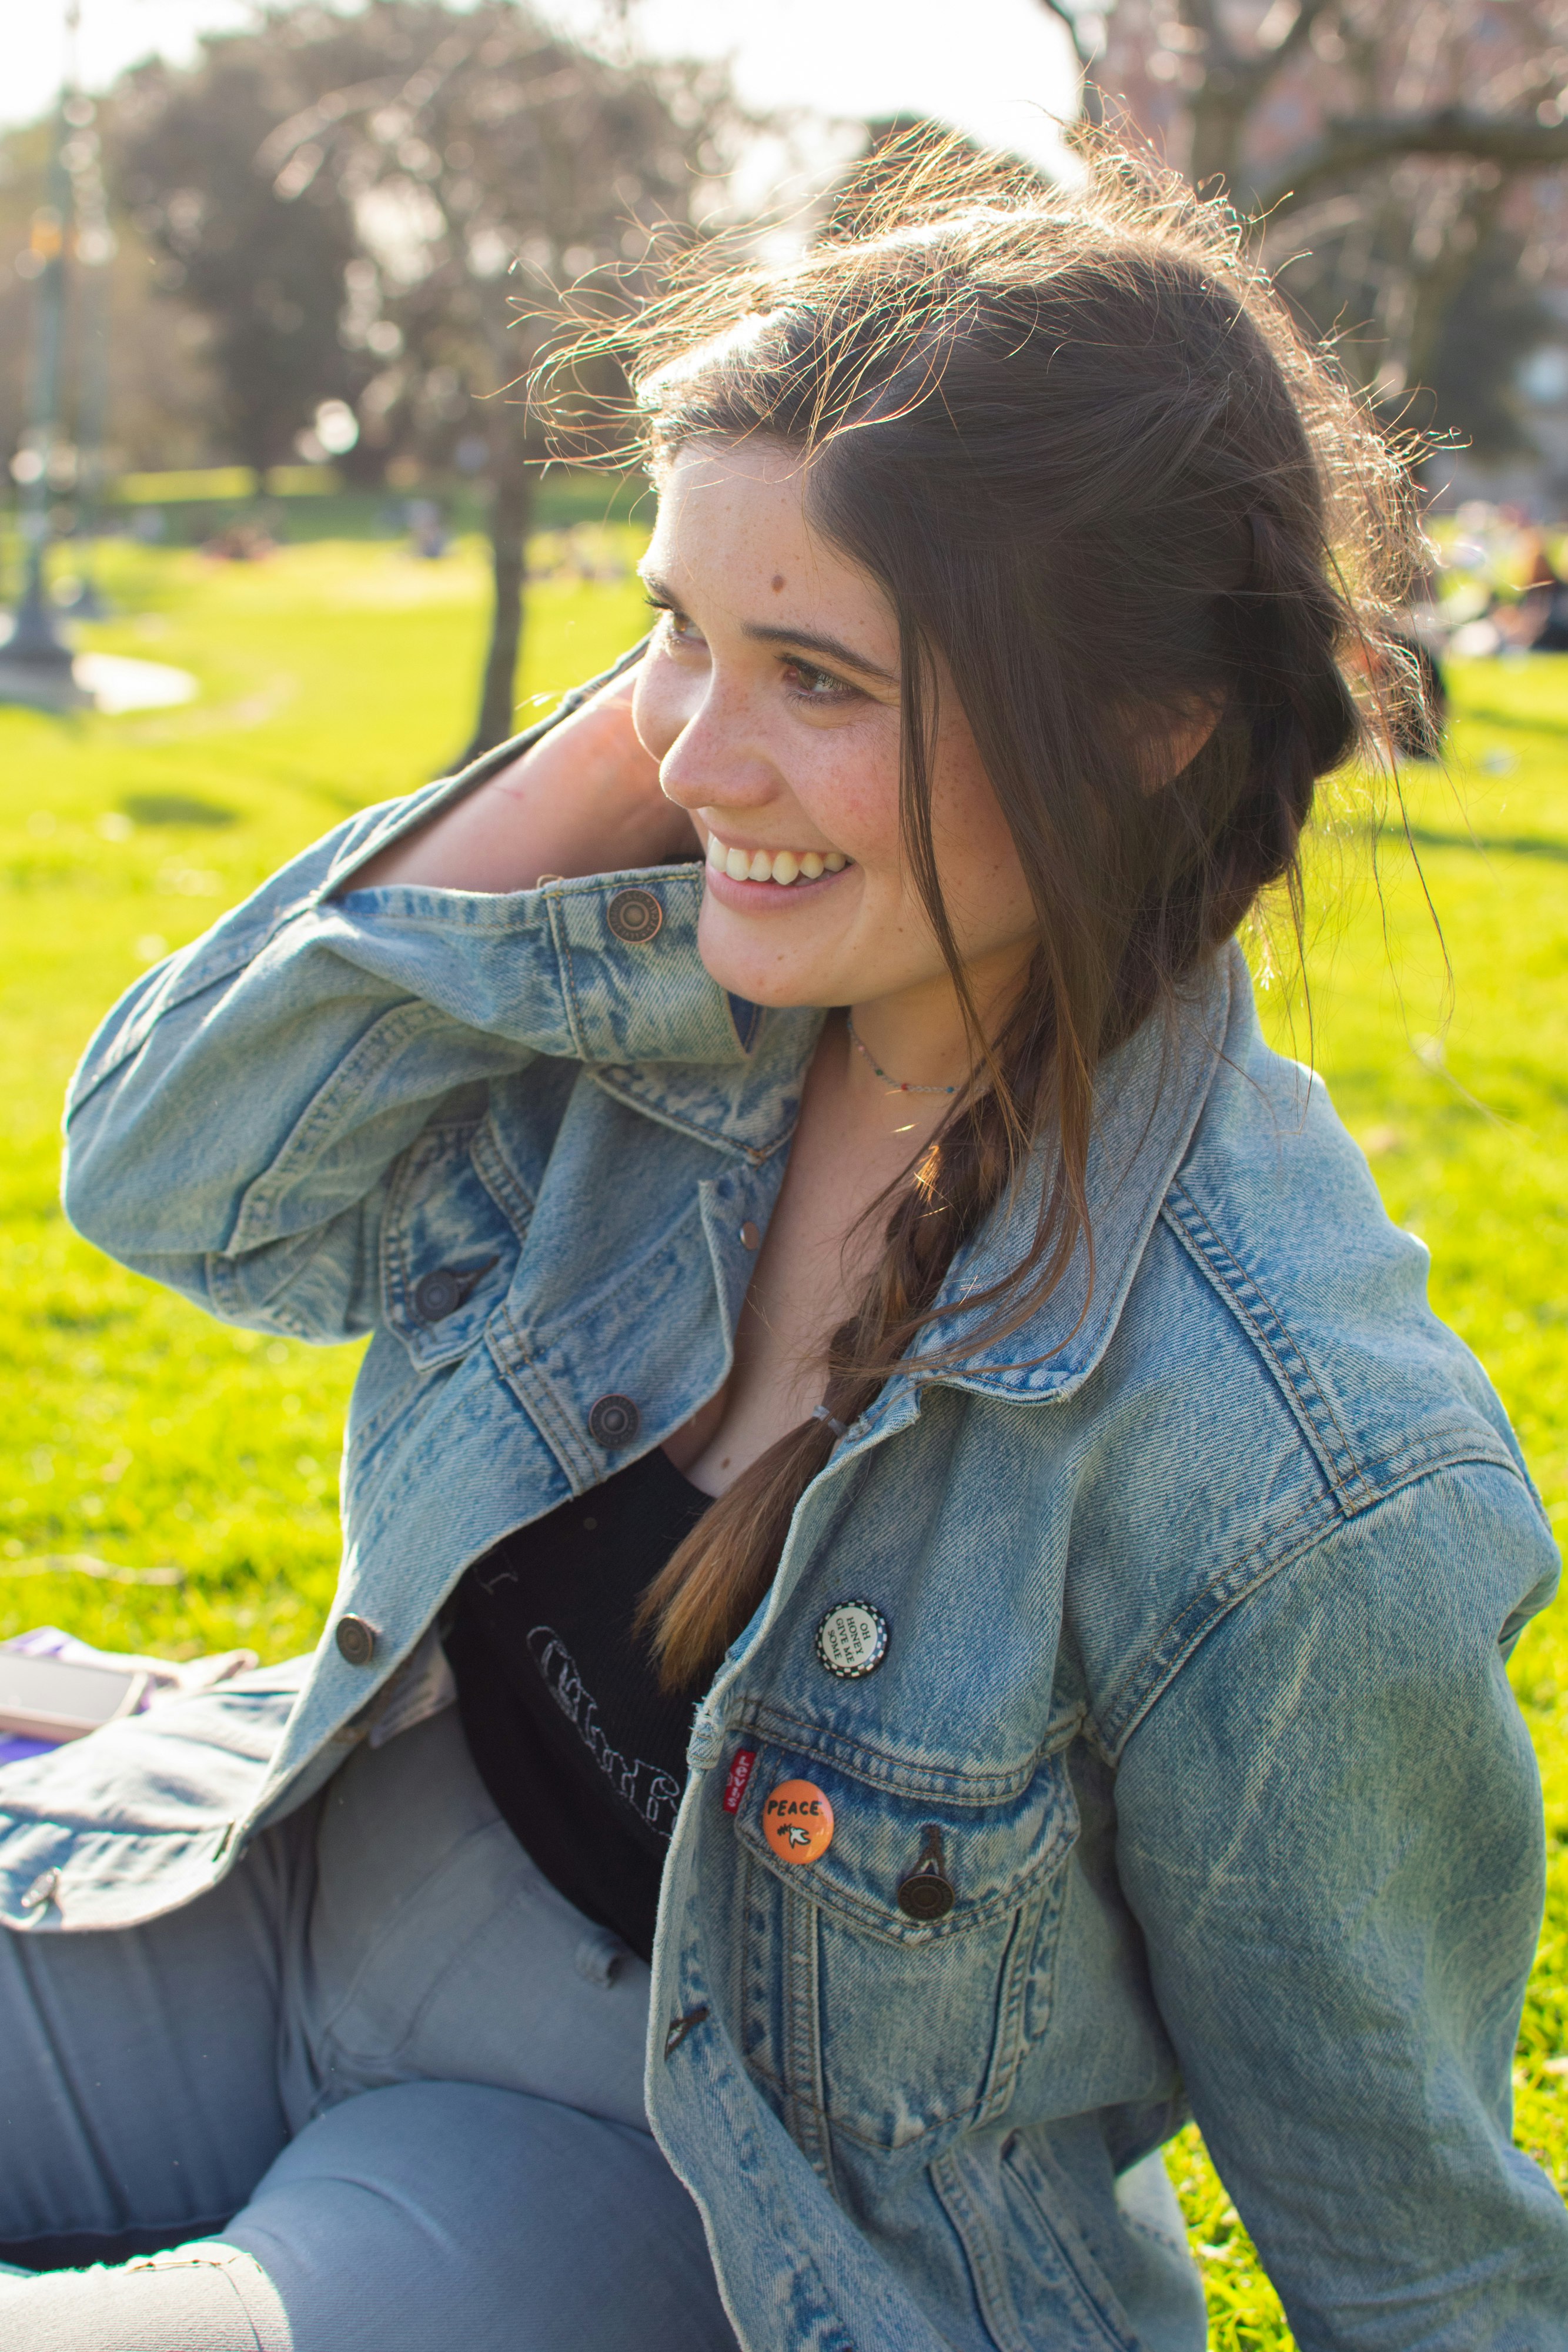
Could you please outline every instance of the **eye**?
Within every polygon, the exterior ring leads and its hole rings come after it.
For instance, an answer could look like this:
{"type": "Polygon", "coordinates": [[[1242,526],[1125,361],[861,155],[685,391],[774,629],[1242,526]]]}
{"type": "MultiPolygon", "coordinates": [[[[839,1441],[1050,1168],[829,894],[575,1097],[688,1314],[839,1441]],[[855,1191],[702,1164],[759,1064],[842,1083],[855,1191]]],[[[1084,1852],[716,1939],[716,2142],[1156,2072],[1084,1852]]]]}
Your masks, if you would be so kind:
{"type": "Polygon", "coordinates": [[[780,666],[795,698],[821,705],[845,701],[858,698],[859,690],[832,674],[794,656],[785,656],[780,666]]]}
{"type": "Polygon", "coordinates": [[[679,645],[695,648],[704,645],[701,634],[686,615],[672,605],[652,595],[646,595],[643,601],[651,610],[663,615],[666,624],[665,634],[667,639],[679,645]]]}

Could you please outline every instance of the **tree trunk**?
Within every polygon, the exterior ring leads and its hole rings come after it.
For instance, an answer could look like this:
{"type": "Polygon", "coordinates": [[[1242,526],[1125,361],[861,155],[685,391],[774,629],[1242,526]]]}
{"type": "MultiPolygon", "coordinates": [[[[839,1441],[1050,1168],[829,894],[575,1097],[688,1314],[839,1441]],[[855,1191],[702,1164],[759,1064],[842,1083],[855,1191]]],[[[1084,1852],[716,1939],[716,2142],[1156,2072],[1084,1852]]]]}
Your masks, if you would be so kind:
{"type": "Polygon", "coordinates": [[[514,411],[505,412],[493,436],[493,488],[488,519],[493,579],[492,623],[475,733],[462,756],[465,764],[516,733],[516,677],[523,615],[526,544],[535,503],[535,468],[529,464],[521,417],[514,411]]]}

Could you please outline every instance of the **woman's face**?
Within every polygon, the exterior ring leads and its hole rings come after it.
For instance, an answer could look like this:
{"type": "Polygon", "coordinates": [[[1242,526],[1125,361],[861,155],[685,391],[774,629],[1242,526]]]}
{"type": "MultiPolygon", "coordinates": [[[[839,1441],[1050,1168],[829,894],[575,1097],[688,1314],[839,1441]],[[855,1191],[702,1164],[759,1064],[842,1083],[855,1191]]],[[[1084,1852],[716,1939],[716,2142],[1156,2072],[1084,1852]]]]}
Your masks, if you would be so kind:
{"type": "MultiPolygon", "coordinates": [[[[660,763],[663,792],[691,814],[709,857],[698,940],[705,965],[724,988],[764,1005],[860,1005],[946,982],[946,966],[904,856],[899,821],[900,721],[895,617],[876,584],[809,526],[800,457],[778,444],[708,445],[689,446],[667,468],[643,577],[663,617],[637,676],[633,710],[638,737],[660,763]]],[[[977,991],[1009,979],[1026,959],[1036,919],[1022,869],[956,697],[944,680],[933,774],[933,832],[939,879],[955,938],[977,991]]]]}

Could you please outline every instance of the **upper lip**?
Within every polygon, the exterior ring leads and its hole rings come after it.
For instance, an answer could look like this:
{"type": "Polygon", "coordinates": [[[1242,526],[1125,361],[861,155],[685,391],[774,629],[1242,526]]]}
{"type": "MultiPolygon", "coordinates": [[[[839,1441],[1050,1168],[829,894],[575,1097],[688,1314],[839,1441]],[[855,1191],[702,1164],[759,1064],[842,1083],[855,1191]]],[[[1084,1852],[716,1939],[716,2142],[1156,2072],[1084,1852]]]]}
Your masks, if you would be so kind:
{"type": "Polygon", "coordinates": [[[844,855],[848,863],[847,853],[837,852],[833,844],[801,844],[795,842],[764,843],[759,841],[741,839],[718,834],[716,828],[709,826],[706,847],[716,842],[723,849],[739,849],[749,855],[760,850],[771,856],[786,850],[797,856],[812,854],[824,857],[831,854],[844,855]]]}

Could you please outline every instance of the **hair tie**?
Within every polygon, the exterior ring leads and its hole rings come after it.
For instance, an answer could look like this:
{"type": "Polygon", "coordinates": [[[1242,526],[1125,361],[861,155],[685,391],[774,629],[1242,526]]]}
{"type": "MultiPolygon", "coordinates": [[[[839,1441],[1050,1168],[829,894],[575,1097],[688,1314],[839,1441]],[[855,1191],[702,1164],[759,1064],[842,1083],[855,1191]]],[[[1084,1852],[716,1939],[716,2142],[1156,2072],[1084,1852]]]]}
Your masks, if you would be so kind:
{"type": "Polygon", "coordinates": [[[837,1438],[841,1439],[849,1435],[846,1424],[831,1413],[823,1403],[812,1408],[811,1418],[826,1424],[837,1438]]]}

